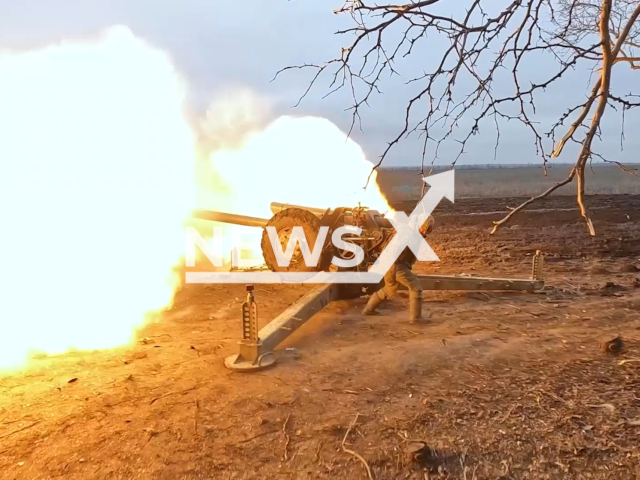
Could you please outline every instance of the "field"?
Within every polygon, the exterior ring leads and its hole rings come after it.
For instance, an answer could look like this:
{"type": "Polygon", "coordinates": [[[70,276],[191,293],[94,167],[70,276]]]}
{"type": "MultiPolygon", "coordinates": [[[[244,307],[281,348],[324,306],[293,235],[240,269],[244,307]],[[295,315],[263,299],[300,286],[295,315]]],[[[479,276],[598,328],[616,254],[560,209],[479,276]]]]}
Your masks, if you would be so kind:
{"type": "MultiPolygon", "coordinates": [[[[225,369],[222,359],[236,352],[244,290],[243,285],[185,285],[161,320],[144,328],[135,345],[101,352],[78,352],[34,359],[31,369],[0,377],[0,470],[2,479],[297,479],[617,479],[640,479],[640,195],[595,195],[589,198],[598,237],[589,237],[570,197],[552,196],[494,236],[487,235],[493,221],[522,198],[472,198],[443,204],[435,211],[438,225],[430,240],[442,262],[416,265],[419,272],[528,278],[532,253],[539,249],[545,253],[547,287],[539,293],[427,292],[424,307],[432,319],[428,326],[407,325],[406,296],[400,293],[374,318],[359,315],[366,298],[333,303],[292,335],[277,353],[279,364],[273,369],[245,376],[225,369]],[[620,334],[625,346],[617,356],[602,351],[600,342],[620,334]]],[[[308,286],[265,286],[255,292],[264,324],[306,292],[308,286]]],[[[411,210],[411,202],[399,200],[398,207],[411,210]]],[[[465,185],[464,171],[457,179],[465,185]]]]}
{"type": "MultiPolygon", "coordinates": [[[[542,166],[530,166],[515,168],[498,168],[489,164],[488,168],[467,167],[456,169],[456,198],[493,197],[517,197],[538,195],[554,184],[566,178],[570,172],[570,165],[549,165],[546,178],[542,166]]],[[[628,173],[616,165],[607,165],[599,164],[586,171],[586,193],[591,194],[640,194],[640,177],[636,175],[640,172],[636,171],[640,165],[628,165],[628,173]]],[[[392,201],[412,200],[419,198],[421,190],[421,178],[419,169],[381,169],[377,179],[381,189],[392,201]]],[[[569,195],[575,194],[575,183],[565,186],[554,194],[569,195]]]]}

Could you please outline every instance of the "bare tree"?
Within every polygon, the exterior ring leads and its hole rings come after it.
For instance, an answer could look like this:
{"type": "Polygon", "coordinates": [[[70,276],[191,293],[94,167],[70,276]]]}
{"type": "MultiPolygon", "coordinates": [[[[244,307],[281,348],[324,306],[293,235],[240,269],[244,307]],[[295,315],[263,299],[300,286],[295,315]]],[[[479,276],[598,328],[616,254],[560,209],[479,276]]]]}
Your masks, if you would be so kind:
{"type": "Polygon", "coordinates": [[[336,33],[350,38],[339,57],[321,64],[308,64],[286,67],[276,74],[293,69],[312,69],[314,75],[301,101],[324,74],[329,75],[331,82],[327,96],[347,87],[352,99],[352,129],[360,120],[361,111],[374,95],[381,93],[380,86],[385,75],[400,75],[396,64],[403,58],[411,55],[421,46],[429,48],[436,38],[445,40],[446,46],[433,64],[419,76],[408,79],[405,83],[419,86],[418,93],[408,100],[402,126],[398,134],[390,140],[374,169],[380,166],[392,148],[409,135],[418,132],[423,140],[422,171],[423,175],[427,150],[436,161],[440,145],[448,139],[459,143],[453,166],[465,151],[465,146],[487,120],[497,128],[496,149],[500,139],[500,123],[516,121],[524,125],[532,135],[537,152],[545,168],[548,161],[561,155],[569,142],[578,144],[579,152],[569,176],[540,194],[524,202],[495,224],[492,233],[527,206],[575,180],[577,184],[577,203],[592,236],[595,232],[585,200],[585,168],[594,157],[626,167],[617,161],[607,159],[593,149],[594,138],[599,137],[602,118],[608,105],[624,118],[625,111],[640,105],[640,75],[635,83],[636,93],[612,92],[611,79],[617,65],[640,69],[640,0],[456,0],[413,0],[403,4],[374,3],[368,0],[350,0],[333,12],[348,17],[352,26],[336,33]],[[590,87],[584,101],[570,106],[544,132],[536,120],[536,101],[549,88],[563,81],[569,71],[586,72],[590,87]],[[526,61],[539,61],[542,56],[553,58],[555,67],[540,80],[534,79],[524,66],[526,61]]]}

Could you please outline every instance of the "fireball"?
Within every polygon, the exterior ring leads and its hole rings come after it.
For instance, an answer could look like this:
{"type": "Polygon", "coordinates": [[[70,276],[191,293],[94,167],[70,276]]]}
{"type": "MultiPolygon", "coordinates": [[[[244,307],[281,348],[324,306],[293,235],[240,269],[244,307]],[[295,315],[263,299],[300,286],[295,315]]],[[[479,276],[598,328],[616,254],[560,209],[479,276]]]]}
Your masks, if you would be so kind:
{"type": "MultiPolygon", "coordinates": [[[[320,208],[355,207],[359,204],[384,213],[391,209],[377,186],[373,164],[367,160],[362,148],[328,119],[317,117],[303,117],[281,116],[269,124],[261,131],[251,133],[236,143],[235,148],[221,148],[211,154],[210,166],[217,175],[217,181],[210,207],[231,213],[267,218],[272,216],[269,204],[276,202],[320,208]]],[[[243,255],[254,259],[245,262],[244,266],[254,266],[263,262],[260,244],[262,231],[254,227],[225,226],[225,247],[227,251],[242,240],[245,246],[243,255]]],[[[243,102],[242,116],[243,122],[228,122],[250,125],[251,111],[243,102]]],[[[257,120],[262,120],[258,114],[264,109],[258,104],[252,113],[257,120]]],[[[223,111],[222,118],[228,118],[228,108],[223,111]]],[[[233,131],[227,135],[234,138],[233,131]]]]}
{"type": "Polygon", "coordinates": [[[170,306],[179,280],[173,273],[185,253],[184,223],[195,206],[270,218],[269,204],[273,201],[320,207],[355,206],[359,203],[384,212],[389,209],[373,178],[368,189],[363,189],[372,167],[359,146],[327,119],[282,117],[267,125],[267,111],[255,116],[257,95],[244,93],[240,102],[213,102],[203,130],[219,134],[199,141],[184,112],[186,89],[169,58],[122,27],[114,27],[95,41],[64,42],[31,52],[0,52],[0,219],[3,225],[0,243],[0,370],[23,367],[34,353],[57,354],[73,349],[90,350],[126,345],[135,339],[135,331],[162,309],[170,306]],[[210,154],[205,173],[194,170],[203,149],[210,154]]]}
{"type": "Polygon", "coordinates": [[[365,206],[385,213],[390,208],[376,183],[376,172],[372,172],[373,164],[369,162],[360,146],[328,119],[316,117],[302,117],[282,116],[271,123],[262,131],[249,137],[240,149],[232,150],[220,150],[211,155],[211,163],[229,187],[227,202],[234,213],[267,217],[271,216],[270,202],[278,202],[324,208],[365,206]],[[369,175],[372,179],[367,186],[369,175]]]}
{"type": "Polygon", "coordinates": [[[184,235],[182,223],[194,205],[193,163],[195,158],[195,139],[183,111],[185,88],[167,56],[134,36],[129,30],[120,27],[109,30],[100,40],[92,42],[67,42],[34,51],[0,54],[0,216],[3,226],[0,241],[0,369],[20,366],[35,352],[57,353],[72,349],[94,349],[111,347],[131,342],[136,328],[144,323],[149,314],[171,304],[176,282],[171,271],[184,253],[184,235]]]}

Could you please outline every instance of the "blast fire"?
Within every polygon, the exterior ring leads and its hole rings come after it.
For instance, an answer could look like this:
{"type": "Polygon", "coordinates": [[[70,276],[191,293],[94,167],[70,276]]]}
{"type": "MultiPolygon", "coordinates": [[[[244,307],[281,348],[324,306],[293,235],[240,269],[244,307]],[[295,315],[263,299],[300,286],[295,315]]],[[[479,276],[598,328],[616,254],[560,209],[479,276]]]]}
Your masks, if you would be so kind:
{"type": "Polygon", "coordinates": [[[31,52],[6,55],[0,58],[0,156],[2,162],[0,211],[7,232],[0,241],[3,271],[0,281],[3,301],[0,367],[18,366],[33,352],[59,353],[71,348],[90,349],[110,347],[131,341],[135,330],[152,311],[170,305],[177,279],[172,278],[172,267],[179,259],[183,249],[182,221],[192,207],[194,194],[192,164],[195,153],[194,136],[183,115],[184,88],[180,79],[166,56],[133,36],[127,29],[115,28],[97,42],[70,42],[31,52]]]}
{"type": "MultiPolygon", "coordinates": [[[[134,36],[127,28],[112,28],[99,41],[65,42],[35,51],[0,55],[0,211],[5,227],[0,250],[2,269],[0,280],[3,302],[0,341],[0,369],[23,367],[34,352],[59,353],[74,349],[102,349],[127,344],[135,339],[135,331],[157,312],[170,305],[179,279],[172,273],[184,254],[184,221],[196,204],[196,185],[194,170],[199,153],[196,132],[184,116],[186,87],[167,56],[134,36]]],[[[362,190],[371,168],[359,146],[326,119],[284,117],[230,149],[211,152],[209,159],[221,182],[210,182],[209,207],[233,206],[232,211],[268,212],[271,200],[328,207],[359,202],[386,211],[387,205],[375,186],[362,190]]]]}

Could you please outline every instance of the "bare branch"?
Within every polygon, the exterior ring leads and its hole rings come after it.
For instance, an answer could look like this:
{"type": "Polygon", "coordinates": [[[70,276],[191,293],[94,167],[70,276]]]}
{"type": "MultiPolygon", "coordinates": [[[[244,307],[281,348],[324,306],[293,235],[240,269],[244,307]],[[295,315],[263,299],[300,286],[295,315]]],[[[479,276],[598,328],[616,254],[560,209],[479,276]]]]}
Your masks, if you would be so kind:
{"type": "Polygon", "coordinates": [[[580,144],[580,151],[570,177],[523,204],[494,226],[495,230],[532,202],[577,179],[577,202],[591,234],[595,233],[585,202],[585,168],[594,156],[592,143],[600,139],[602,119],[608,105],[624,119],[624,112],[639,106],[637,90],[627,95],[610,92],[612,69],[615,64],[629,65],[633,70],[640,69],[640,2],[635,0],[461,0],[453,4],[438,0],[418,0],[397,4],[367,0],[348,0],[334,13],[352,18],[351,26],[336,33],[349,39],[339,57],[324,63],[287,67],[276,74],[297,69],[313,69],[315,74],[300,100],[304,99],[322,74],[329,74],[330,84],[325,97],[347,88],[352,100],[350,135],[357,122],[361,129],[361,112],[374,96],[382,93],[382,86],[388,77],[402,76],[403,59],[417,53],[423,66],[422,74],[406,78],[405,85],[415,91],[408,97],[397,133],[391,137],[374,166],[367,182],[399,143],[415,133],[421,140],[421,173],[425,172],[426,157],[435,165],[445,142],[456,146],[449,162],[453,166],[466,153],[471,141],[487,124],[495,134],[494,159],[502,137],[500,130],[505,124],[516,122],[525,127],[546,170],[546,163],[561,156],[569,142],[580,144]],[[584,101],[566,109],[544,134],[538,110],[540,97],[551,88],[564,82],[569,73],[584,72],[589,81],[584,101]],[[559,142],[554,141],[561,128],[566,129],[559,142]],[[540,68],[534,68],[546,58],[552,61],[540,68]]]}
{"type": "Polygon", "coordinates": [[[498,221],[494,221],[494,226],[491,232],[492,236],[502,226],[510,221],[513,216],[531,204],[548,196],[557,189],[566,185],[572,182],[576,173],[576,168],[574,167],[571,171],[568,177],[564,180],[555,184],[543,193],[537,196],[531,198],[512,210],[511,212],[502,219],[498,221]]]}

